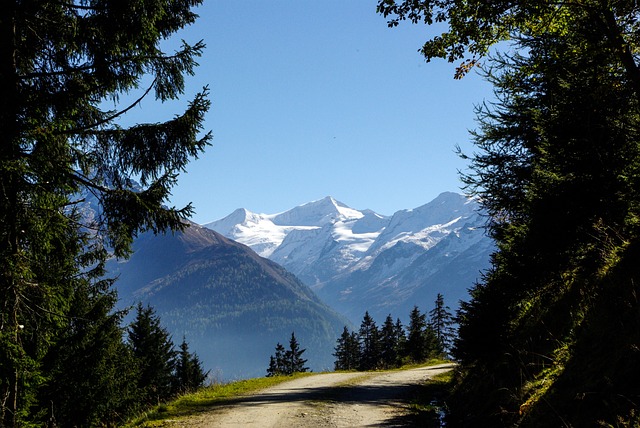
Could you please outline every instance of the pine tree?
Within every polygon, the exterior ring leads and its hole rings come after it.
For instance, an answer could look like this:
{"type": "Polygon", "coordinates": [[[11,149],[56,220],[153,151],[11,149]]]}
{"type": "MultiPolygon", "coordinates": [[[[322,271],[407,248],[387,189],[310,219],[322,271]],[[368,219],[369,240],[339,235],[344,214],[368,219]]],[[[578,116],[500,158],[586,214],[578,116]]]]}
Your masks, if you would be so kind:
{"type": "MultiPolygon", "coordinates": [[[[193,208],[166,208],[165,203],[179,171],[209,143],[210,135],[198,136],[209,104],[205,90],[195,96],[185,112],[166,122],[124,127],[119,120],[149,94],[161,102],[179,97],[184,88],[184,74],[192,74],[204,44],[184,45],[175,53],[161,52],[160,43],[197,18],[191,10],[200,0],[144,0],[128,2],[106,0],[28,1],[6,0],[0,18],[0,187],[0,391],[0,425],[11,427],[30,423],[39,424],[50,414],[50,403],[41,403],[39,397],[47,394],[42,388],[57,383],[53,352],[62,352],[69,358],[83,359],[74,349],[61,349],[62,343],[71,343],[65,332],[77,321],[70,318],[83,311],[72,308],[75,303],[85,300],[76,294],[109,293],[100,287],[87,286],[83,281],[95,282],[94,268],[100,268],[111,250],[118,258],[129,254],[130,242],[139,231],[180,230],[193,208]],[[83,195],[92,194],[98,199],[101,211],[92,221],[79,215],[83,195]],[[141,180],[142,189],[134,191],[130,182],[133,178],[141,180]],[[133,94],[138,100],[122,105],[126,94],[133,94]],[[150,85],[137,92],[146,80],[150,85]]],[[[108,310],[104,320],[92,319],[97,325],[108,321],[108,310]]]]}
{"type": "Polygon", "coordinates": [[[307,350],[305,349],[300,349],[300,346],[294,334],[293,331],[289,343],[290,347],[285,353],[284,359],[285,359],[286,374],[290,375],[291,374],[301,372],[306,372],[310,369],[305,366],[307,360],[302,358],[302,354],[307,350]]]}
{"type": "Polygon", "coordinates": [[[334,355],[336,358],[334,365],[335,370],[354,370],[358,367],[360,359],[360,354],[359,343],[357,333],[353,332],[349,332],[348,328],[345,326],[341,335],[337,340],[334,355]]]}
{"type": "Polygon", "coordinates": [[[197,354],[189,352],[188,344],[184,336],[175,362],[175,373],[173,379],[173,391],[180,394],[193,391],[197,389],[203,385],[209,372],[205,372],[199,359],[197,354]]]}
{"type": "Polygon", "coordinates": [[[397,327],[389,313],[380,331],[381,360],[384,367],[389,368],[400,366],[400,340],[397,327]]]}
{"type": "Polygon", "coordinates": [[[307,360],[302,358],[302,354],[307,350],[301,348],[295,336],[295,333],[292,333],[289,343],[289,349],[285,350],[283,344],[277,343],[276,347],[275,354],[270,357],[270,362],[267,371],[267,376],[290,375],[299,372],[306,372],[310,369],[305,366],[307,360]]]}
{"type": "Polygon", "coordinates": [[[407,330],[406,354],[414,363],[420,363],[425,361],[438,351],[438,345],[435,333],[428,325],[426,319],[426,314],[422,314],[417,306],[414,307],[410,314],[409,324],[407,330]]]}
{"type": "MultiPolygon", "coordinates": [[[[49,381],[39,392],[39,407],[48,410],[46,417],[60,426],[90,427],[105,424],[119,425],[138,408],[139,398],[136,387],[137,369],[132,353],[122,340],[123,332],[121,325],[124,312],[112,312],[116,296],[114,292],[105,293],[95,289],[80,293],[75,293],[67,329],[51,349],[47,357],[43,361],[43,367],[49,375],[49,381]]],[[[107,289],[111,281],[102,281],[96,285],[107,289]]]]}
{"type": "Polygon", "coordinates": [[[155,404],[170,397],[172,392],[172,384],[176,352],[169,333],[160,325],[160,321],[152,307],[143,307],[140,302],[137,307],[135,319],[129,328],[129,341],[139,372],[137,384],[143,401],[149,404],[155,404]]]}
{"type": "Polygon", "coordinates": [[[270,357],[270,362],[269,366],[267,370],[267,376],[277,376],[287,374],[287,370],[285,356],[286,351],[283,345],[278,342],[275,349],[275,355],[270,357]]]}
{"type": "Polygon", "coordinates": [[[407,339],[405,334],[405,330],[400,318],[397,318],[394,328],[397,340],[398,346],[398,351],[399,357],[401,361],[400,362],[402,365],[402,358],[407,355],[406,346],[407,339]]]}
{"type": "Polygon", "coordinates": [[[455,339],[455,331],[453,327],[453,315],[449,312],[450,308],[445,305],[443,295],[438,292],[434,307],[429,313],[429,326],[435,334],[438,343],[438,347],[440,352],[448,355],[455,339]]]}
{"type": "Polygon", "coordinates": [[[274,355],[271,355],[269,365],[267,369],[267,373],[266,375],[267,377],[271,377],[279,375],[280,373],[278,369],[277,361],[274,355]]]}
{"type": "Polygon", "coordinates": [[[379,332],[375,322],[366,310],[359,330],[360,352],[360,359],[359,370],[372,370],[377,368],[380,363],[380,353],[379,332]]]}

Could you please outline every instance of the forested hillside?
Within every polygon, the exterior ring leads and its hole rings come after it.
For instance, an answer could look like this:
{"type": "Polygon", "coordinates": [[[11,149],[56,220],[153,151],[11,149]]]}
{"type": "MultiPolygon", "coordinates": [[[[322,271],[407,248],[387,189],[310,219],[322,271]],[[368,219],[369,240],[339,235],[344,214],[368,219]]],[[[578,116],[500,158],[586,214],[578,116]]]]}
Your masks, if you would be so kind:
{"type": "Polygon", "coordinates": [[[429,59],[440,57],[461,62],[455,74],[460,78],[478,63],[495,87],[497,102],[478,108],[479,129],[472,134],[478,151],[468,157],[471,170],[463,177],[470,193],[479,195],[489,215],[489,231],[499,247],[492,259],[492,267],[472,291],[472,299],[460,310],[460,336],[453,353],[461,363],[454,395],[450,403],[452,426],[638,426],[640,413],[640,302],[638,298],[640,242],[639,230],[640,198],[640,70],[637,59],[639,6],[634,2],[621,1],[529,2],[397,2],[379,1],[379,11],[390,19],[391,27],[406,19],[416,22],[446,21],[451,27],[446,33],[427,42],[421,52],[429,59]],[[500,40],[511,40],[500,45],[497,53],[489,55],[489,48],[500,40]]]}
{"type": "Polygon", "coordinates": [[[183,232],[161,236],[142,234],[133,244],[134,253],[128,261],[107,263],[108,274],[119,277],[117,285],[121,300],[120,306],[134,305],[139,301],[154,306],[163,323],[176,340],[185,335],[191,347],[200,357],[205,367],[218,377],[225,380],[258,376],[262,375],[274,343],[294,331],[307,350],[308,365],[315,371],[331,368],[333,360],[331,354],[335,339],[347,321],[319,300],[309,288],[279,265],[259,256],[246,246],[227,239],[212,230],[191,223],[183,232]]]}

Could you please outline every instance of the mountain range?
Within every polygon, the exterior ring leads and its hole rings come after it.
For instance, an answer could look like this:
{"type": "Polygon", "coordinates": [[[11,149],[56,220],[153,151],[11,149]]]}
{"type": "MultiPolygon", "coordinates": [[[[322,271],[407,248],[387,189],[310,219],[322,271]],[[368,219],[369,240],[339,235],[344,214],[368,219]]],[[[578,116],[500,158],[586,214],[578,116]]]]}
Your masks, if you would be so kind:
{"type": "MultiPolygon", "coordinates": [[[[455,193],[446,192],[424,206],[386,216],[367,210],[354,209],[330,197],[305,204],[277,214],[257,214],[241,208],[222,219],[202,226],[192,223],[183,232],[155,235],[146,232],[135,239],[131,259],[111,260],[107,266],[110,277],[116,276],[121,309],[140,302],[153,306],[176,343],[184,336],[207,368],[224,380],[264,375],[277,341],[286,345],[291,333],[295,333],[311,368],[317,371],[333,368],[333,349],[344,326],[358,326],[366,310],[381,324],[388,313],[405,320],[415,304],[425,313],[431,308],[438,292],[442,293],[447,304],[454,310],[460,299],[467,299],[467,290],[489,264],[489,255],[494,249],[492,241],[485,235],[478,202],[455,193]]],[[[95,215],[96,206],[86,205],[86,215],[95,215]]]]}
{"type": "Polygon", "coordinates": [[[391,216],[384,216],[369,210],[356,210],[330,197],[308,203],[278,214],[257,214],[241,208],[224,218],[204,225],[233,240],[247,245],[260,255],[281,265],[308,285],[330,306],[357,324],[366,310],[380,322],[390,313],[404,319],[415,304],[427,312],[440,291],[449,306],[455,309],[459,300],[468,298],[467,291],[489,265],[489,255],[495,249],[492,240],[487,237],[484,230],[485,220],[481,213],[478,201],[453,192],[444,192],[432,201],[415,209],[398,211],[391,216]]]}

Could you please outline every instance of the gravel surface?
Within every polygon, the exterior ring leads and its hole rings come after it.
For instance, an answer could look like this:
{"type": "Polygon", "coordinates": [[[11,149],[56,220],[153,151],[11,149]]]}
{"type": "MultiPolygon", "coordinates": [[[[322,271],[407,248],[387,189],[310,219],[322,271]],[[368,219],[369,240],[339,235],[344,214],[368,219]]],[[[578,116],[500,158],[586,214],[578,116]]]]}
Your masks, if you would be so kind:
{"type": "Polygon", "coordinates": [[[217,406],[209,412],[184,420],[175,422],[172,426],[191,427],[283,427],[321,428],[330,427],[381,427],[406,426],[411,423],[409,418],[404,417],[407,413],[407,399],[416,386],[431,376],[450,370],[453,366],[449,364],[389,372],[345,373],[334,373],[320,374],[289,381],[248,396],[239,397],[227,405],[217,406]]]}

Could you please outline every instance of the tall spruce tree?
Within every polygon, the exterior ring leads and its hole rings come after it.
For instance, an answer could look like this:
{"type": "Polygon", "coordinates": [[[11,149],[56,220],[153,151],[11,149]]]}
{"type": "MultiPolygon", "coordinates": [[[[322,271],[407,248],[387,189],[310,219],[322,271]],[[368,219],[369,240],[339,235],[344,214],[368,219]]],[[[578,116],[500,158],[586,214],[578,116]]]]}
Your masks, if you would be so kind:
{"type": "Polygon", "coordinates": [[[203,385],[209,372],[204,370],[201,362],[197,354],[190,352],[185,337],[180,344],[175,363],[175,373],[173,377],[173,392],[182,394],[188,392],[194,391],[203,385]]]}
{"type": "Polygon", "coordinates": [[[305,366],[307,359],[302,358],[302,354],[307,350],[305,349],[301,349],[294,332],[292,332],[291,337],[289,343],[289,349],[285,353],[284,357],[286,370],[286,374],[290,374],[302,372],[306,372],[310,369],[305,366]]]}
{"type": "Polygon", "coordinates": [[[381,356],[380,353],[379,331],[374,320],[366,310],[358,333],[360,344],[360,359],[359,370],[372,370],[378,368],[381,356]]]}
{"type": "Polygon", "coordinates": [[[379,341],[381,350],[380,354],[382,363],[385,368],[390,368],[400,366],[400,339],[398,334],[398,330],[390,314],[389,313],[380,331],[380,336],[379,341]]]}
{"type": "Polygon", "coordinates": [[[356,332],[350,332],[346,325],[341,335],[337,340],[334,355],[336,358],[334,364],[335,370],[355,370],[358,368],[360,360],[360,350],[358,336],[356,332]]]}
{"type": "Polygon", "coordinates": [[[200,0],[142,0],[122,2],[109,0],[31,1],[6,0],[0,19],[0,190],[0,425],[18,426],[48,417],[37,401],[42,386],[55,384],[54,374],[42,364],[54,347],[59,353],[62,338],[75,321],[78,311],[73,309],[76,293],[106,293],[104,289],[84,286],[84,281],[96,281],[89,273],[107,258],[107,247],[118,256],[127,256],[132,238],[143,230],[181,229],[192,207],[177,209],[163,206],[180,170],[207,145],[210,135],[198,136],[209,104],[205,91],[196,95],[185,112],[166,122],[125,126],[119,120],[143,98],[155,96],[160,102],[177,98],[184,90],[184,76],[192,73],[204,44],[184,45],[176,52],[165,53],[159,43],[197,18],[191,10],[200,0]],[[100,215],[87,225],[79,214],[80,194],[95,194],[101,206],[100,215]],[[131,189],[131,179],[139,179],[143,188],[136,192],[131,189]]]}
{"type": "Polygon", "coordinates": [[[439,292],[434,303],[434,308],[429,313],[429,326],[435,334],[438,344],[439,352],[448,355],[455,339],[455,329],[453,328],[454,320],[449,307],[445,305],[443,295],[439,292]]]}
{"type": "Polygon", "coordinates": [[[138,370],[137,384],[142,401],[148,404],[155,404],[166,399],[171,396],[176,354],[172,340],[167,330],[160,325],[160,320],[151,306],[144,307],[140,302],[136,309],[136,317],[130,326],[128,332],[128,338],[138,370]]]}
{"type": "Polygon", "coordinates": [[[421,313],[418,307],[414,306],[409,317],[409,324],[407,327],[406,355],[415,363],[419,363],[423,362],[437,351],[437,342],[434,331],[427,325],[426,314],[421,313]]]}
{"type": "Polygon", "coordinates": [[[488,230],[499,248],[492,258],[492,267],[471,291],[472,301],[461,304],[459,336],[454,351],[462,366],[454,399],[449,402],[454,422],[464,426],[634,426],[640,412],[638,388],[631,380],[640,377],[640,357],[636,349],[640,324],[637,284],[640,278],[637,262],[640,246],[638,224],[640,201],[640,134],[640,73],[638,25],[640,7],[632,1],[518,2],[379,0],[379,11],[389,17],[392,27],[404,19],[424,23],[446,22],[446,32],[428,41],[422,49],[427,59],[439,57],[463,61],[458,70],[460,77],[499,40],[511,39],[510,53],[486,59],[487,77],[496,88],[497,102],[479,108],[480,129],[472,135],[478,151],[470,157],[471,174],[464,176],[468,191],[479,195],[489,218],[488,230]]]}

